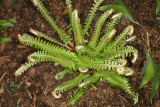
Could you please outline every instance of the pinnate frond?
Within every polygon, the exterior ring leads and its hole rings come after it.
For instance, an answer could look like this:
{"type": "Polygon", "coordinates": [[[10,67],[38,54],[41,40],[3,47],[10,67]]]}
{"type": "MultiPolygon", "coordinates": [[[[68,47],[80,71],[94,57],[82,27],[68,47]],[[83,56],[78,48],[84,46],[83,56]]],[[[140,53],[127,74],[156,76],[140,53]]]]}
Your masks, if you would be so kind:
{"type": "Polygon", "coordinates": [[[129,83],[129,79],[127,79],[127,78],[123,76],[118,75],[116,76],[111,76],[104,78],[106,81],[108,83],[112,86],[119,87],[123,89],[123,91],[124,89],[126,93],[127,92],[131,98],[135,101],[134,104],[137,103],[138,99],[138,94],[134,92],[134,91],[130,85],[129,83]]]}
{"type": "Polygon", "coordinates": [[[39,38],[43,37],[45,39],[53,43],[66,48],[70,50],[71,50],[71,48],[62,43],[51,37],[50,37],[47,35],[43,33],[33,29],[30,29],[31,34],[32,33],[39,38]]]}
{"type": "Polygon", "coordinates": [[[15,76],[18,76],[25,72],[26,70],[32,66],[34,66],[36,64],[41,62],[42,61],[38,61],[32,62],[28,61],[28,62],[24,64],[15,72],[15,76]]]}
{"type": "Polygon", "coordinates": [[[70,36],[65,33],[57,24],[52,18],[49,14],[45,7],[43,5],[41,1],[39,0],[32,0],[33,3],[41,13],[43,16],[48,22],[51,26],[57,33],[61,38],[65,44],[65,45],[69,44],[67,43],[73,39],[71,38],[70,37],[70,36]]]}
{"type": "Polygon", "coordinates": [[[83,80],[85,78],[86,78],[90,75],[84,75],[84,73],[81,73],[73,79],[66,82],[61,85],[57,86],[58,87],[54,89],[52,93],[54,95],[56,95],[56,93],[60,93],[65,91],[78,85],[82,79],[83,80]]]}
{"type": "Polygon", "coordinates": [[[71,96],[71,97],[68,101],[67,105],[71,105],[75,104],[76,101],[79,100],[80,96],[81,98],[82,96],[85,92],[87,89],[87,87],[83,87],[81,88],[77,88],[74,92],[73,96],[71,96]]]}
{"type": "Polygon", "coordinates": [[[82,28],[80,22],[80,20],[78,16],[78,10],[75,9],[72,13],[71,19],[72,23],[72,27],[74,32],[76,43],[77,46],[82,45],[84,45],[85,40],[84,42],[84,36],[82,36],[82,28]]]}
{"type": "Polygon", "coordinates": [[[118,23],[121,18],[122,14],[123,13],[120,13],[113,15],[110,21],[110,22],[107,23],[105,29],[105,34],[109,32],[114,29],[114,28],[118,23]]]}
{"type": "Polygon", "coordinates": [[[53,53],[45,51],[41,52],[43,51],[40,51],[36,52],[28,56],[35,60],[42,61],[50,61],[55,62],[60,64],[64,67],[71,69],[75,69],[75,62],[74,61],[62,56],[55,53],[53,53]]]}
{"type": "Polygon", "coordinates": [[[77,59],[77,63],[78,65],[86,67],[92,69],[109,69],[110,71],[111,67],[113,69],[118,67],[122,67],[122,65],[118,64],[113,61],[108,60],[96,59],[92,58],[92,60],[90,57],[79,55],[79,57],[78,55],[79,59],[77,59]]]}
{"type": "Polygon", "coordinates": [[[113,41],[108,45],[107,46],[112,48],[116,46],[117,45],[123,44],[125,43],[121,40],[126,40],[127,39],[126,36],[128,35],[132,35],[134,30],[133,26],[131,25],[130,25],[126,27],[122,33],[118,36],[117,36],[115,40],[113,41]]]}
{"type": "Polygon", "coordinates": [[[34,47],[41,50],[47,51],[52,53],[52,52],[58,55],[60,55],[69,59],[75,58],[76,56],[76,54],[61,47],[57,46],[54,45],[48,42],[42,40],[38,38],[38,39],[27,34],[23,34],[23,36],[19,35],[18,34],[18,39],[24,44],[34,47]]]}
{"type": "Polygon", "coordinates": [[[97,44],[98,39],[99,39],[101,28],[103,24],[106,19],[113,11],[113,9],[106,11],[105,13],[101,15],[101,16],[98,20],[95,26],[95,28],[90,41],[88,44],[88,46],[90,46],[92,48],[96,46],[97,44]]]}
{"type": "Polygon", "coordinates": [[[57,74],[56,74],[55,78],[56,80],[60,80],[64,78],[64,76],[68,74],[72,74],[74,71],[75,70],[68,69],[64,69],[64,70],[60,72],[57,74]]]}
{"type": "Polygon", "coordinates": [[[96,4],[93,4],[94,7],[91,8],[90,13],[89,13],[87,18],[84,24],[83,29],[83,33],[84,37],[86,34],[89,35],[88,32],[89,27],[90,29],[90,25],[95,15],[95,13],[97,10],[97,9],[99,6],[103,1],[104,0],[97,0],[96,4]]]}

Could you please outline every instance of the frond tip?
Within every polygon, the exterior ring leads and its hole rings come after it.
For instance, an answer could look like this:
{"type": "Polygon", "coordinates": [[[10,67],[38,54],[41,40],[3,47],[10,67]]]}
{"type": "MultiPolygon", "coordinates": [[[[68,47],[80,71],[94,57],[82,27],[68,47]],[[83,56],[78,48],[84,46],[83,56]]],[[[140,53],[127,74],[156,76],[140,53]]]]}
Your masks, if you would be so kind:
{"type": "MultiPolygon", "coordinates": [[[[61,96],[60,92],[59,94],[58,92],[58,96],[54,90],[52,93],[52,95],[56,98],[60,98],[61,96]]],[[[56,90],[56,89],[55,88],[55,90],[56,90]]]]}
{"type": "Polygon", "coordinates": [[[132,75],[134,72],[134,70],[130,68],[126,67],[119,67],[121,68],[117,68],[116,71],[119,75],[123,75],[128,76],[132,75]]]}
{"type": "Polygon", "coordinates": [[[18,76],[22,74],[23,72],[24,74],[24,70],[25,71],[32,66],[40,62],[41,61],[36,61],[32,62],[28,61],[28,62],[24,64],[15,72],[15,76],[18,76]]]}

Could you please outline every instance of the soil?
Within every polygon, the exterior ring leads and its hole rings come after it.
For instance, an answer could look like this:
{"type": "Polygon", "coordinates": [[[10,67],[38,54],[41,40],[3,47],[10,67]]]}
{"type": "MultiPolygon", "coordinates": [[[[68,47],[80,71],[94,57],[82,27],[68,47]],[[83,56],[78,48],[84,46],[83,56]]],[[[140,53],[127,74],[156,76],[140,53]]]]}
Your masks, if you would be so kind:
{"type": "MultiPolygon", "coordinates": [[[[29,33],[30,28],[40,31],[60,41],[60,39],[53,29],[49,25],[36,8],[32,4],[31,0],[0,0],[0,20],[13,19],[13,18],[17,20],[17,23],[14,24],[14,27],[6,28],[0,31],[0,35],[3,37],[10,37],[13,39],[6,43],[0,44],[0,107],[34,107],[35,103],[35,107],[67,107],[67,102],[70,97],[73,93],[74,88],[62,93],[62,97],[59,99],[54,98],[51,93],[53,89],[57,86],[73,78],[77,74],[67,75],[63,80],[55,80],[55,75],[64,69],[62,66],[58,65],[57,66],[52,62],[46,62],[40,63],[28,69],[22,76],[16,77],[14,74],[17,69],[23,64],[27,61],[27,56],[33,52],[37,51],[35,48],[24,45],[20,43],[17,37],[18,34],[29,33]],[[21,84],[17,87],[13,87],[14,91],[10,90],[10,81],[12,81],[16,84],[21,84]],[[36,96],[36,101],[34,102],[34,93],[36,96]]],[[[142,79],[140,76],[143,66],[145,62],[145,55],[148,49],[146,35],[144,30],[139,26],[130,22],[129,20],[122,18],[116,28],[118,33],[122,32],[127,25],[131,24],[135,27],[134,33],[137,37],[136,41],[129,43],[139,51],[138,60],[133,64],[128,65],[135,70],[134,74],[129,77],[130,83],[133,87],[139,94],[139,102],[135,105],[133,104],[133,100],[127,97],[127,93],[125,93],[122,89],[114,87],[108,86],[104,81],[99,81],[98,84],[95,84],[97,90],[92,90],[89,88],[86,92],[72,107],[126,107],[130,107],[134,106],[139,107],[160,107],[160,88],[152,101],[148,103],[150,97],[151,89],[151,81],[143,88],[139,90],[138,89],[142,79]],[[112,94],[114,96],[110,96],[107,92],[112,94]]],[[[160,26],[155,26],[158,22],[156,19],[160,14],[156,15],[156,0],[122,0],[126,5],[130,11],[133,17],[133,19],[143,25],[149,34],[150,40],[151,55],[155,61],[158,67],[160,68],[160,37],[159,32],[160,26]]],[[[69,19],[66,10],[65,0],[41,0],[44,5],[54,19],[62,29],[66,30],[69,23],[69,19]]],[[[72,0],[73,8],[77,8],[79,11],[79,15],[82,24],[84,22],[92,5],[94,2],[94,0],[72,0]]],[[[99,17],[103,12],[99,11],[96,14],[90,30],[90,34],[92,33],[94,28],[95,24],[99,17]]],[[[105,0],[101,5],[111,4],[115,4],[114,0],[105,0]]],[[[105,29],[103,27],[102,31],[105,29]]],[[[108,19],[105,23],[107,23],[108,19]]]]}

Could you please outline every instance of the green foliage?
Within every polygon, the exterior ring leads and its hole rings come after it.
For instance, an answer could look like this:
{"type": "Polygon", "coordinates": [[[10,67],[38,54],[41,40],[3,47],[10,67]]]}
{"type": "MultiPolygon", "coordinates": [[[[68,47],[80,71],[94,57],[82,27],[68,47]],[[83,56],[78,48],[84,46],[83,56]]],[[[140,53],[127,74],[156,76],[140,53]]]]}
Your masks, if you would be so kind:
{"type": "Polygon", "coordinates": [[[113,96],[114,95],[108,92],[106,93],[111,96],[112,98],[113,96]]]}
{"type": "MultiPolygon", "coordinates": [[[[158,68],[155,63],[151,56],[150,57],[149,52],[147,52],[146,57],[147,55],[147,60],[143,68],[141,75],[146,74],[143,79],[140,85],[140,86],[139,90],[141,88],[149,82],[152,77],[154,77],[153,80],[152,89],[150,99],[149,101],[151,101],[155,95],[158,89],[158,86],[157,86],[159,82],[159,77],[156,75],[153,74],[157,74],[158,70],[158,68]]],[[[123,13],[122,17],[129,19],[130,21],[139,25],[145,30],[142,25],[141,25],[137,22],[134,21],[132,16],[130,12],[127,8],[125,4],[120,0],[113,0],[119,5],[115,4],[111,4],[99,7],[98,10],[104,11],[108,10],[112,8],[114,9],[113,13],[117,13],[119,12],[123,13]]],[[[118,51],[116,54],[114,51],[113,53],[111,48],[107,49],[106,47],[106,50],[109,50],[109,54],[108,52],[104,54],[101,54],[101,58],[102,57],[107,54],[108,56],[109,57],[110,57],[115,54],[118,56],[120,56],[124,57],[125,55],[123,52],[124,51],[118,51]]],[[[126,56],[129,54],[134,53],[134,56],[137,56],[137,54],[136,50],[132,49],[132,51],[129,51],[126,47],[125,49],[127,50],[125,50],[126,56]],[[126,51],[128,50],[128,54],[126,51]]],[[[157,4],[156,11],[156,15],[159,12],[160,8],[160,0],[156,0],[157,4]]],[[[150,51],[149,41],[149,37],[147,32],[146,31],[148,43],[149,49],[150,51]]],[[[159,18],[158,16],[157,20],[159,20],[158,24],[156,25],[158,26],[160,22],[160,16],[159,18]]],[[[124,43],[124,41],[120,42],[123,43],[124,43]]],[[[112,44],[114,44],[114,43],[113,41],[112,44]]],[[[134,62],[134,60],[131,61],[134,62]]],[[[112,45],[114,46],[116,45],[112,45]]],[[[124,48],[123,46],[122,48],[124,48]]]]}
{"type": "MultiPolygon", "coordinates": [[[[11,23],[15,23],[18,22],[14,19],[9,19],[7,20],[0,20],[0,30],[1,30],[7,27],[12,27],[15,26],[11,23]]],[[[8,37],[0,37],[0,45],[3,43],[8,41],[12,39],[8,37]]]]}
{"type": "Polygon", "coordinates": [[[112,17],[110,22],[106,26],[104,34],[100,39],[101,28],[106,19],[113,11],[113,8],[105,12],[101,16],[96,23],[95,28],[91,37],[91,39],[88,44],[85,41],[84,36],[87,34],[96,11],[98,7],[103,0],[97,0],[93,6],[85,22],[83,27],[81,27],[80,20],[78,16],[78,11],[72,9],[71,0],[66,0],[68,14],[70,19],[69,31],[73,30],[75,42],[75,46],[68,46],[73,42],[69,35],[62,30],[51,17],[47,11],[44,7],[40,0],[32,0],[35,6],[39,9],[41,13],[60,37],[64,43],[64,44],[46,35],[41,32],[31,29],[30,32],[37,36],[38,38],[27,35],[29,34],[18,35],[18,39],[24,44],[37,48],[39,51],[32,54],[28,56],[28,63],[24,64],[17,70],[15,74],[16,76],[20,75],[30,67],[38,63],[45,61],[50,61],[58,63],[66,69],[56,75],[55,78],[57,80],[63,79],[66,74],[75,73],[73,72],[78,70],[80,73],[74,78],[58,86],[52,91],[52,95],[56,98],[60,98],[62,92],[66,91],[74,87],[79,86],[74,92],[73,96],[68,100],[68,105],[72,105],[84,94],[88,87],[98,82],[100,78],[104,78],[107,82],[114,86],[120,87],[126,91],[136,103],[138,99],[138,95],[134,93],[125,77],[120,75],[124,75],[128,76],[133,74],[133,70],[130,68],[125,66],[127,62],[124,56],[128,56],[135,55],[132,61],[133,63],[136,61],[138,54],[137,50],[131,46],[128,46],[127,43],[135,40],[135,36],[131,36],[133,33],[133,26],[129,25],[116,39],[113,39],[113,35],[117,32],[114,28],[119,21],[123,13],[119,13],[113,16],[112,17]],[[91,69],[94,73],[85,73],[90,71],[91,69]],[[47,42],[41,38],[45,39],[50,42],[47,42]]]}
{"type": "Polygon", "coordinates": [[[122,17],[129,19],[130,21],[139,25],[139,23],[134,21],[132,16],[130,12],[124,3],[120,0],[113,0],[118,4],[111,4],[102,6],[98,8],[99,9],[97,10],[106,11],[112,8],[114,9],[113,13],[119,13],[119,12],[123,13],[122,17]]]}
{"type": "Polygon", "coordinates": [[[160,9],[160,0],[156,0],[157,5],[156,10],[156,15],[157,15],[160,9]]]}
{"type": "Polygon", "coordinates": [[[7,20],[0,20],[0,30],[5,28],[8,27],[12,27],[15,26],[11,23],[15,23],[18,22],[14,19],[9,19],[7,20]]]}
{"type": "Polygon", "coordinates": [[[150,55],[148,51],[146,54],[146,57],[147,59],[144,65],[140,76],[144,75],[144,76],[139,88],[140,89],[148,83],[151,79],[153,76],[152,87],[151,94],[149,102],[153,99],[158,89],[159,85],[159,77],[158,73],[159,69],[153,59],[150,55]]]}
{"type": "Polygon", "coordinates": [[[70,74],[74,72],[74,70],[66,69],[64,69],[64,70],[57,74],[55,77],[56,80],[60,80],[64,78],[65,75],[70,74]]]}
{"type": "Polygon", "coordinates": [[[10,81],[10,88],[13,92],[14,91],[13,88],[14,87],[16,87],[20,85],[18,84],[13,83],[15,82],[10,81]]]}
{"type": "MultiPolygon", "coordinates": [[[[156,0],[157,5],[156,10],[156,15],[157,15],[160,9],[160,0],[156,0]]],[[[160,17],[158,17],[155,19],[159,21],[157,24],[157,26],[160,24],[160,17]]]]}
{"type": "Polygon", "coordinates": [[[89,27],[90,29],[90,25],[93,19],[97,9],[99,6],[103,1],[104,0],[96,0],[98,1],[94,4],[92,5],[95,7],[92,7],[89,14],[88,13],[88,17],[87,17],[83,27],[83,35],[87,34],[88,35],[89,35],[88,32],[89,27]]]}
{"type": "Polygon", "coordinates": [[[9,37],[0,37],[0,41],[1,39],[0,44],[1,45],[3,43],[8,41],[12,39],[9,37]]]}
{"type": "Polygon", "coordinates": [[[160,17],[158,17],[155,19],[159,21],[156,26],[158,26],[160,23],[160,17]]]}
{"type": "Polygon", "coordinates": [[[134,98],[134,103],[135,105],[138,101],[138,94],[135,93],[133,89],[130,89],[133,87],[129,86],[130,84],[129,83],[129,79],[126,79],[125,77],[118,75],[116,76],[111,76],[104,78],[108,84],[109,83],[111,86],[114,86],[122,88],[124,90],[126,91],[124,92],[127,92],[130,98],[131,97],[133,100],[134,98]]]}

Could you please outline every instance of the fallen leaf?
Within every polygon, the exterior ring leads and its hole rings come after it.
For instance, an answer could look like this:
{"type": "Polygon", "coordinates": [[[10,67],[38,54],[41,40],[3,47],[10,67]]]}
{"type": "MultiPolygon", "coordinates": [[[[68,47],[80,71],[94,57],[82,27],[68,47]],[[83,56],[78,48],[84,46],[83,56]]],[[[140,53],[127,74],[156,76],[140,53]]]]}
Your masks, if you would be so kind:
{"type": "Polygon", "coordinates": [[[1,66],[1,65],[6,63],[6,62],[10,61],[9,58],[11,57],[7,56],[2,56],[4,57],[0,57],[0,68],[1,66]]]}

